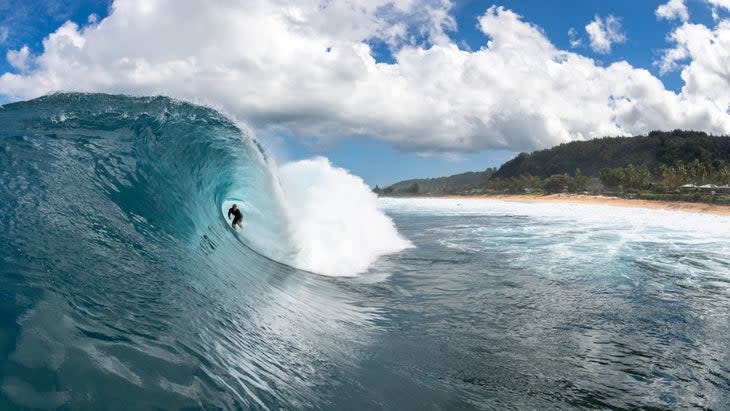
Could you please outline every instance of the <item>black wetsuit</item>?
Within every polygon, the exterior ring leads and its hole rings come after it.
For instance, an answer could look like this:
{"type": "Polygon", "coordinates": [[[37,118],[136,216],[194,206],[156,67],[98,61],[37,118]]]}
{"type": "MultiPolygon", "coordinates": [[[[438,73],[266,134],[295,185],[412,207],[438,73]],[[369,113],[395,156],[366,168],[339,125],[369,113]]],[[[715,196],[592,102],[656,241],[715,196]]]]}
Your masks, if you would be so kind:
{"type": "Polygon", "coordinates": [[[234,214],[234,218],[232,222],[232,226],[242,221],[243,216],[242,215],[241,211],[238,209],[230,208],[228,212],[228,216],[230,219],[231,214],[234,214]]]}

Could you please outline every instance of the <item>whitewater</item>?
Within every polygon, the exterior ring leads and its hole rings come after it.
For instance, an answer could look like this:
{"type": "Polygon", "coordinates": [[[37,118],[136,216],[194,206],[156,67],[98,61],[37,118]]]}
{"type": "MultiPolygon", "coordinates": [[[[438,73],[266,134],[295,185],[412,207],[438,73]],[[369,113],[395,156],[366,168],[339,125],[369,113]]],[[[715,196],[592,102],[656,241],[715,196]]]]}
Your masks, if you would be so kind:
{"type": "Polygon", "coordinates": [[[245,128],[212,109],[166,98],[66,93],[0,107],[0,409],[445,409],[728,408],[730,404],[730,246],[728,217],[669,211],[630,209],[595,205],[539,204],[437,199],[377,199],[360,179],[320,158],[277,165],[245,128]],[[245,229],[232,231],[224,214],[235,201],[245,214],[245,229]]]}

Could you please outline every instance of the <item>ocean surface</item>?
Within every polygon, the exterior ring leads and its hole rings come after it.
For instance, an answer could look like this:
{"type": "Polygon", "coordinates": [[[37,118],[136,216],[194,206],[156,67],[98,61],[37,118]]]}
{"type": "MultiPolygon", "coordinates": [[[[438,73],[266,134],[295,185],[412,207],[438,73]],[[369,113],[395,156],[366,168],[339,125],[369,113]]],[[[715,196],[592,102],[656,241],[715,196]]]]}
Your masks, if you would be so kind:
{"type": "Polygon", "coordinates": [[[375,199],[361,180],[321,158],[277,166],[244,127],[211,109],[160,97],[140,98],[94,94],[59,94],[0,107],[0,410],[55,409],[168,409],[479,410],[534,409],[730,409],[730,217],[689,213],[584,205],[433,199],[375,199]],[[224,213],[234,201],[245,212],[245,230],[233,232],[224,213]]]}

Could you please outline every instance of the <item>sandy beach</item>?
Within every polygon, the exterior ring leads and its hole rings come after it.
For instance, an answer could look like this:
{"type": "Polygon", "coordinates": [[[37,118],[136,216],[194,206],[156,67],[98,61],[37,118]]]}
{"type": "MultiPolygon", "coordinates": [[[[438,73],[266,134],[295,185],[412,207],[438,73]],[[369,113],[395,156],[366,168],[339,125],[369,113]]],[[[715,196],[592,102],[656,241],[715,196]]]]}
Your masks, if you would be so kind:
{"type": "Polygon", "coordinates": [[[701,203],[632,199],[614,197],[597,195],[586,195],[562,193],[564,194],[540,195],[482,195],[460,196],[447,196],[439,198],[449,198],[467,201],[476,200],[494,200],[524,202],[539,202],[562,203],[589,204],[595,204],[635,208],[662,209],[667,210],[704,213],[720,215],[730,215],[730,206],[701,203]]]}

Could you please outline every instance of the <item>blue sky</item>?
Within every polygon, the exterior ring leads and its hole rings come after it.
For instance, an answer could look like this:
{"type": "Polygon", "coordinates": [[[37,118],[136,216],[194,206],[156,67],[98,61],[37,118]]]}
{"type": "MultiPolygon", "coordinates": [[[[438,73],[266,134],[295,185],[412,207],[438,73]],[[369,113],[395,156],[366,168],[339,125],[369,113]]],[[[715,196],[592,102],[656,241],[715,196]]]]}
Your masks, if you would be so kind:
{"type": "MultiPolygon", "coordinates": [[[[4,50],[3,56],[9,50],[21,48],[22,46],[27,45],[36,52],[42,51],[42,40],[50,33],[56,30],[60,25],[69,20],[81,24],[86,24],[90,15],[94,14],[100,17],[105,17],[112,2],[105,0],[38,1],[7,0],[0,0],[0,26],[7,30],[6,38],[0,36],[3,40],[0,44],[4,50]]],[[[5,58],[0,60],[0,72],[14,71],[5,58]]]]}
{"type": "Polygon", "coordinates": [[[636,134],[658,128],[704,128],[709,132],[728,132],[727,97],[717,91],[724,74],[713,77],[712,62],[727,57],[727,46],[716,40],[705,62],[701,36],[723,39],[722,24],[729,13],[714,0],[685,0],[691,26],[683,27],[681,19],[659,19],[655,10],[667,1],[505,0],[499,2],[423,0],[402,8],[383,0],[378,8],[321,5],[315,0],[286,7],[273,6],[266,16],[279,13],[278,18],[257,32],[245,29],[261,19],[253,7],[227,10],[241,19],[232,23],[224,18],[229,3],[212,1],[198,4],[160,0],[145,2],[119,1],[113,10],[109,1],[88,0],[35,2],[0,0],[0,46],[6,59],[0,59],[0,102],[14,101],[57,90],[120,92],[135,94],[167,94],[219,107],[252,127],[281,163],[321,155],[374,185],[386,185],[402,179],[440,176],[498,166],[519,152],[548,147],[561,142],[605,135],[636,134]],[[594,21],[608,24],[612,19],[620,39],[611,42],[609,51],[594,48],[585,26],[594,21]],[[531,100],[527,86],[531,81],[546,100],[531,100]],[[683,90],[682,71],[696,80],[691,90],[683,90]],[[540,73],[543,64],[563,63],[555,72],[540,73]],[[582,86],[596,89],[596,99],[581,91],[582,86]],[[667,59],[670,49],[685,53],[679,58],[667,59]],[[669,37],[674,33],[687,41],[681,45],[669,37]],[[374,63],[360,52],[366,44],[374,63]],[[661,71],[661,60],[675,69],[661,71]],[[66,69],[78,65],[83,76],[66,69]],[[524,67],[534,71],[516,75],[524,67]],[[192,34],[177,31],[184,25],[192,34]],[[483,15],[488,26],[478,26],[483,15]],[[691,113],[681,118],[670,113],[691,113]],[[78,26],[63,26],[69,20],[78,26]]]}

